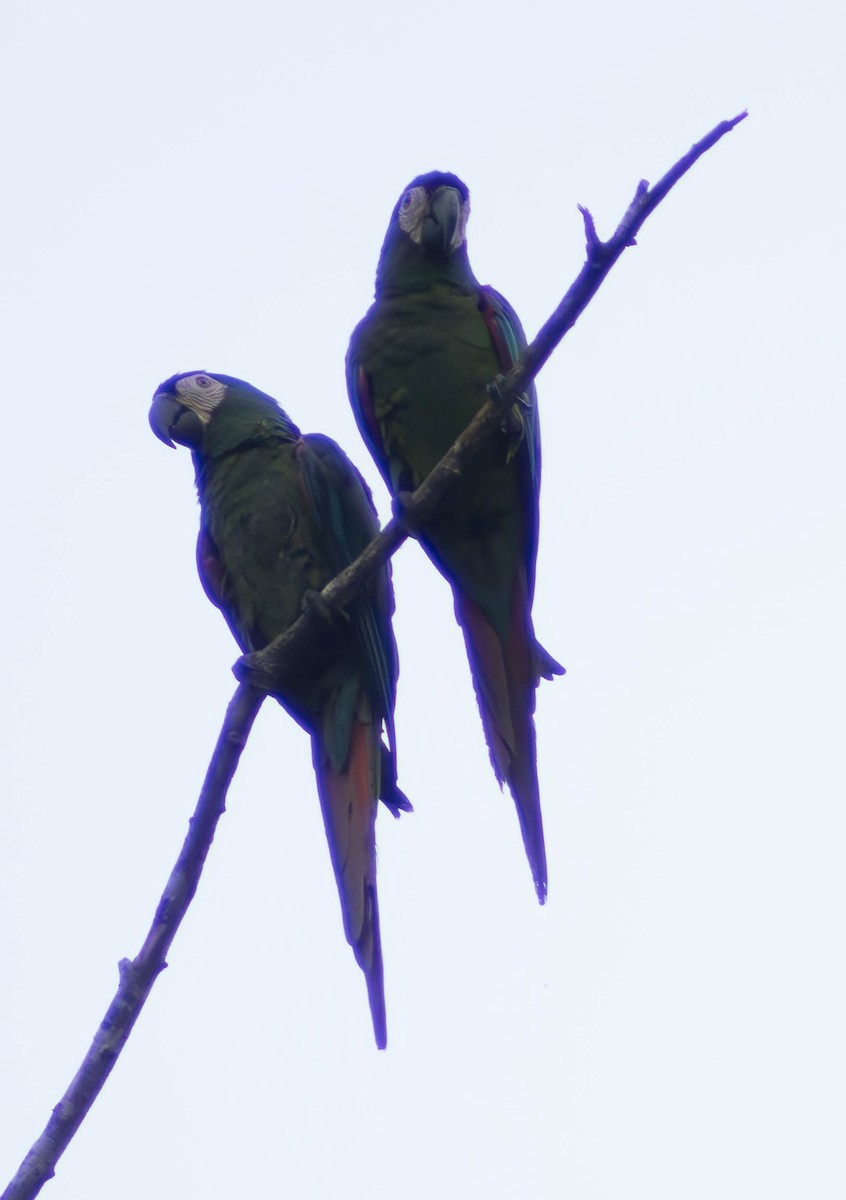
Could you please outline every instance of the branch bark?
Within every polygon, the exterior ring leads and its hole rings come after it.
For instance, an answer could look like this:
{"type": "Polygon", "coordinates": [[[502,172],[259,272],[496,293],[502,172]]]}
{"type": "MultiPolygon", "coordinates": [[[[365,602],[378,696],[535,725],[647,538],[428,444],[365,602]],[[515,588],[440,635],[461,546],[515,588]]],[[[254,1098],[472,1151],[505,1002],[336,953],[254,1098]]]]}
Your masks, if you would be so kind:
{"type": "MultiPolygon", "coordinates": [[[[120,962],[120,985],[76,1076],[0,1200],[32,1200],[55,1171],[56,1163],[76,1132],[107,1079],[159,974],[167,966],[165,957],[196,890],[230,784],[254,720],[266,694],[285,673],[287,662],[313,633],[307,613],[263,650],[239,659],[232,670],[241,681],[228,708],[186,839],[158,906],[152,926],[137,958],[120,962]]],[[[746,112],[719,124],[670,169],[652,189],[642,180],[629,207],[613,236],[606,242],[599,241],[591,213],[582,206],[588,253],[581,271],[556,310],[505,377],[492,382],[487,399],[469,426],[404,506],[404,523],[392,519],[359,557],[326,586],[321,594],[332,607],[344,608],[371,574],[382,566],[408,536],[404,525],[415,527],[425,523],[448,490],[579,317],[625,248],[635,244],[635,236],[647,218],[696,160],[747,116],[746,112]]]]}

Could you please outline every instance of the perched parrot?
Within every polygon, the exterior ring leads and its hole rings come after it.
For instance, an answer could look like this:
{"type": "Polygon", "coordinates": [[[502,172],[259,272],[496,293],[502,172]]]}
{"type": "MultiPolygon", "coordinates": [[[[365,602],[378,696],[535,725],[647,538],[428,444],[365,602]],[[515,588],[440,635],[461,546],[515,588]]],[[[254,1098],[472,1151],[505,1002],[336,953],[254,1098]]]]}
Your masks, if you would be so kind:
{"type": "MultiPolygon", "coordinates": [[[[303,435],[271,397],[235,377],[195,372],[175,375],[157,388],[149,418],[155,435],[172,447],[175,441],[192,449],[201,511],[197,556],[200,579],[210,600],[220,609],[243,652],[259,650],[293,623],[309,600],[322,611],[316,593],[365,547],[379,529],[369,492],[357,471],[334,441],[321,435],[303,435]]],[[[393,715],[398,667],[391,622],[394,601],[387,568],[373,579],[350,608],[348,617],[326,614],[325,637],[274,696],[310,735],[319,795],[348,940],[365,975],[377,1046],[386,1046],[386,1021],[376,879],[375,822],[378,797],[396,816],[412,807],[397,785],[393,715]],[[381,740],[383,725],[390,745],[381,740]]]]}
{"type": "MultiPolygon", "coordinates": [[[[468,188],[456,175],[433,172],[412,180],[393,210],[377,268],[374,305],[353,332],[346,362],[349,395],[360,430],[402,514],[402,497],[417,488],[486,401],[486,385],[509,368],[527,343],[515,311],[499,293],[477,282],[469,264],[465,233],[470,206],[468,188]]],[[[538,541],[540,446],[535,392],[533,384],[432,518],[418,533],[427,554],[452,586],[457,620],[463,631],[478,704],[495,774],[512,792],[539,902],[547,897],[547,868],[536,764],[535,693],[541,676],[550,679],[564,670],[535,639],[531,615],[538,541]]]]}

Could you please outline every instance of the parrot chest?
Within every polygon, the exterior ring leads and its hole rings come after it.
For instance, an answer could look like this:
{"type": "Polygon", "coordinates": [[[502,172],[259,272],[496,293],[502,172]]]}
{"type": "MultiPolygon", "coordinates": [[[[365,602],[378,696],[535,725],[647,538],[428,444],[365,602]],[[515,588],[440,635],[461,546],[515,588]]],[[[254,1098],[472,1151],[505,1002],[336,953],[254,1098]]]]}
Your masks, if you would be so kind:
{"type": "Polygon", "coordinates": [[[486,386],[500,368],[483,318],[474,297],[447,293],[424,297],[412,296],[382,302],[364,335],[362,359],[371,381],[374,416],[380,429],[395,488],[418,486],[477,412],[486,397],[486,386]]]}
{"type": "Polygon", "coordinates": [[[279,444],[245,451],[219,462],[208,474],[201,493],[203,523],[217,549],[222,575],[224,605],[245,649],[262,646],[289,627],[300,614],[303,595],[307,589],[319,590],[332,576],[321,550],[320,538],[306,505],[293,444],[279,444]]]}
{"type": "MultiPolygon", "coordinates": [[[[483,405],[487,385],[501,369],[485,320],[474,296],[445,295],[410,296],[381,302],[361,329],[360,358],[369,377],[374,415],[379,428],[394,492],[418,487],[483,405]]],[[[512,580],[524,555],[526,513],[517,460],[508,460],[507,438],[495,434],[440,505],[437,516],[428,523],[423,543],[444,573],[481,603],[498,629],[507,625],[512,580]]]]}

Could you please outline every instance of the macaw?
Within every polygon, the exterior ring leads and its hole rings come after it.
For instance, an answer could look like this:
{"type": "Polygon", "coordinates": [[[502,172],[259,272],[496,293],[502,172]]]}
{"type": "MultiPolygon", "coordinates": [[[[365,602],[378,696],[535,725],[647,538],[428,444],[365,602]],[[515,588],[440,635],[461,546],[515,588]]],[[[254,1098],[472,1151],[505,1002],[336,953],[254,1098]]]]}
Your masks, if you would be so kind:
{"type": "MultiPolygon", "coordinates": [[[[509,302],[491,288],[478,284],[469,263],[465,232],[470,207],[468,187],[456,175],[434,172],[416,177],[403,192],[392,213],[376,271],[375,302],[352,334],[346,364],[348,391],[358,426],[395,500],[395,510],[401,518],[403,497],[418,487],[485,402],[488,384],[514,364],[527,339],[509,302]]],[[[533,383],[464,475],[443,500],[436,515],[417,532],[426,553],[452,586],[457,621],[462,629],[484,731],[497,780],[512,792],[539,903],[547,895],[547,865],[536,766],[535,693],[540,677],[550,679],[564,670],[535,638],[531,615],[538,541],[540,446],[535,390],[533,383]]]]}
{"type": "Polygon", "coordinates": [[[192,449],[201,513],[197,558],[200,579],[210,600],[221,610],[242,652],[257,651],[290,626],[310,601],[327,617],[324,637],[273,695],[310,735],[320,803],[341,902],[346,937],[365,976],[377,1047],[384,1048],[387,1040],[382,958],[376,881],[375,822],[378,797],[395,816],[412,808],[398,787],[395,757],[394,705],[398,663],[391,623],[393,597],[388,568],[375,576],[350,607],[348,618],[324,612],[317,593],[368,544],[379,528],[368,487],[338,445],[322,434],[303,435],[271,397],[239,379],[203,371],[174,375],[156,390],[150,413],[151,428],[167,445],[182,444],[192,449]],[[384,725],[390,746],[381,740],[384,725]]]}

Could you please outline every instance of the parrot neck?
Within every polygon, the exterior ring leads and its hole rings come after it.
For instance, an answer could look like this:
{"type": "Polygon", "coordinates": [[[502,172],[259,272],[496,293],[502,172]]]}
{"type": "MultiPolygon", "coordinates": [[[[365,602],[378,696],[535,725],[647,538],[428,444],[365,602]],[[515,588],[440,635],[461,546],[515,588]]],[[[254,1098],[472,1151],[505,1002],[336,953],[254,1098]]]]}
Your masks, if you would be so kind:
{"type": "Polygon", "coordinates": [[[404,234],[389,234],[384,245],[377,270],[375,292],[376,299],[386,299],[413,292],[420,292],[439,286],[444,286],[460,294],[471,295],[479,291],[479,285],[471,269],[465,243],[448,256],[433,256],[422,247],[414,243],[404,234]]]}
{"type": "Polygon", "coordinates": [[[260,400],[253,402],[241,400],[236,405],[225,403],[212,413],[204,435],[203,458],[218,458],[254,445],[270,442],[296,442],[301,436],[300,431],[278,406],[271,407],[260,400]]]}
{"type": "Polygon", "coordinates": [[[235,405],[225,403],[213,413],[206,428],[202,448],[193,452],[196,484],[201,496],[210,475],[219,463],[250,450],[282,443],[294,444],[301,438],[300,432],[283,411],[276,406],[270,407],[265,403],[241,402],[235,405]]]}

